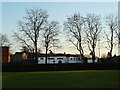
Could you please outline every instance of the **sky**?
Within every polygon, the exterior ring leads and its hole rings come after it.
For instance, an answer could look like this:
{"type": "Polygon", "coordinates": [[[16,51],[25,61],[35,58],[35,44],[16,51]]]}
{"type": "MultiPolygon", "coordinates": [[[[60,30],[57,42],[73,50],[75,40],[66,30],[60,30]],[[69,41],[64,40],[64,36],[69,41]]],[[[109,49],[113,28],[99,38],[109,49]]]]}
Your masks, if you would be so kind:
{"type": "MultiPolygon", "coordinates": [[[[18,30],[17,21],[22,19],[25,15],[25,13],[26,9],[30,9],[35,7],[37,8],[41,8],[47,11],[49,15],[48,20],[50,21],[55,20],[59,22],[61,26],[61,30],[63,27],[63,23],[66,19],[68,17],[74,14],[75,13],[80,13],[82,15],[86,15],[88,13],[92,13],[100,15],[105,16],[111,13],[113,14],[117,14],[118,10],[118,2],[2,2],[0,5],[2,5],[2,26],[0,23],[0,27],[2,27],[2,33],[3,33],[7,34],[11,39],[12,34],[18,30]]],[[[58,52],[76,53],[78,53],[72,45],[71,46],[69,42],[65,43],[66,42],[63,37],[62,39],[61,37],[61,43],[64,43],[62,49],[58,50],[58,52]]],[[[19,50],[15,48],[17,47],[16,41],[15,43],[13,39],[10,40],[14,43],[14,50],[17,51],[19,50]]],[[[0,10],[1,12],[1,8],[0,10]]]]}

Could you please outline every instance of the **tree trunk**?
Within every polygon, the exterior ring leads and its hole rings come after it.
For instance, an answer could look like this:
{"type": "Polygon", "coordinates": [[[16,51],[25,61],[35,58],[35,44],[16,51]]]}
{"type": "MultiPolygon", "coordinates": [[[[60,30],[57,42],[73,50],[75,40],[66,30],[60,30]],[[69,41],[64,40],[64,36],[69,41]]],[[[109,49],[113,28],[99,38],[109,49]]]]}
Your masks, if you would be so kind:
{"type": "Polygon", "coordinates": [[[38,60],[37,49],[37,42],[35,45],[35,60],[38,60]]]}
{"type": "Polygon", "coordinates": [[[110,53],[110,57],[112,57],[112,53],[113,47],[113,31],[111,27],[111,44],[110,53]]]}
{"type": "Polygon", "coordinates": [[[83,49],[81,43],[81,37],[79,40],[79,51],[83,61],[84,63],[84,54],[83,49]]]}
{"type": "Polygon", "coordinates": [[[35,30],[35,60],[38,60],[38,58],[37,55],[38,57],[37,52],[37,34],[35,30]]]}
{"type": "Polygon", "coordinates": [[[92,56],[93,63],[95,63],[95,48],[93,43],[93,47],[92,56]]]}
{"type": "Polygon", "coordinates": [[[34,43],[35,49],[35,60],[38,60],[37,53],[37,34],[36,23],[34,21],[34,29],[35,39],[34,43]]]}
{"type": "Polygon", "coordinates": [[[46,46],[46,53],[45,60],[45,64],[47,64],[47,60],[48,54],[47,55],[48,49],[46,46]]]}
{"type": "Polygon", "coordinates": [[[95,62],[95,55],[93,53],[92,58],[94,64],[95,62]]]}

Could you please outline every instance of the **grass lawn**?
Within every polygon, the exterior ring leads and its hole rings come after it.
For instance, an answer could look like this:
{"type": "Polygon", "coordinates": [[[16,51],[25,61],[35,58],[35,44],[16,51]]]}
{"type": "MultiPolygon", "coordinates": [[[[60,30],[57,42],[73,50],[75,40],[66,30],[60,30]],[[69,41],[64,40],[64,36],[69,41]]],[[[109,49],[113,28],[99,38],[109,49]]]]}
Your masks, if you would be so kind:
{"type": "Polygon", "coordinates": [[[118,88],[118,70],[82,70],[78,71],[58,71],[40,72],[3,72],[2,75],[3,83],[2,81],[3,88],[118,88]]]}

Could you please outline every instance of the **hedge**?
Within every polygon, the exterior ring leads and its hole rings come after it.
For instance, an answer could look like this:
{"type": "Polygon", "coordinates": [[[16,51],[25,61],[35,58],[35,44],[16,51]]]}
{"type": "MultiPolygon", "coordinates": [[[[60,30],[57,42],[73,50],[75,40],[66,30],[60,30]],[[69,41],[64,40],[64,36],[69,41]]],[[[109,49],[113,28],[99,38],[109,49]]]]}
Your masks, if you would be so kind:
{"type": "Polygon", "coordinates": [[[77,64],[72,63],[70,64],[3,64],[2,67],[2,72],[24,72],[39,71],[59,71],[74,70],[119,70],[120,68],[119,69],[120,64],[104,64],[98,63],[92,64],[94,63],[84,64],[77,64]]]}

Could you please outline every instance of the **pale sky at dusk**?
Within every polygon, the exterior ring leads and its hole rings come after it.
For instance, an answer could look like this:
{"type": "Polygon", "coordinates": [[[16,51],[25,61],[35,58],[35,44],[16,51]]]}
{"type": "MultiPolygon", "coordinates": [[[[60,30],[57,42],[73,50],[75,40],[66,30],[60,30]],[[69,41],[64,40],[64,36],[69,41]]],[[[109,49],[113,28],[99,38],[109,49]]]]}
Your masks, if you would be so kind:
{"type": "MultiPolygon", "coordinates": [[[[0,27],[2,27],[2,32],[8,35],[8,37],[11,37],[13,33],[13,31],[17,31],[18,29],[17,25],[17,21],[23,19],[21,18],[25,16],[25,13],[26,9],[30,9],[34,7],[36,7],[44,9],[48,11],[49,16],[48,20],[55,20],[59,22],[62,28],[61,29],[63,28],[63,23],[66,19],[69,16],[73,15],[75,13],[80,13],[82,15],[86,15],[88,13],[92,13],[100,15],[104,17],[105,16],[111,13],[117,15],[118,9],[118,3],[116,2],[2,2],[2,26],[1,25],[0,27]]],[[[76,53],[79,53],[69,44],[71,43],[65,43],[66,42],[65,39],[61,38],[62,40],[61,44],[62,43],[64,43],[63,48],[62,49],[57,51],[58,52],[76,53]],[[67,45],[68,47],[65,46],[67,45]]],[[[10,40],[13,41],[13,39],[10,40]]],[[[1,2],[0,4],[1,6],[1,2]]],[[[13,43],[15,43],[14,41],[13,43]]],[[[16,45],[15,47],[17,47],[16,45]]],[[[88,54],[87,52],[86,54],[88,54]]],[[[17,52],[17,49],[16,50],[17,52]]]]}

